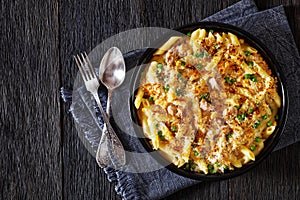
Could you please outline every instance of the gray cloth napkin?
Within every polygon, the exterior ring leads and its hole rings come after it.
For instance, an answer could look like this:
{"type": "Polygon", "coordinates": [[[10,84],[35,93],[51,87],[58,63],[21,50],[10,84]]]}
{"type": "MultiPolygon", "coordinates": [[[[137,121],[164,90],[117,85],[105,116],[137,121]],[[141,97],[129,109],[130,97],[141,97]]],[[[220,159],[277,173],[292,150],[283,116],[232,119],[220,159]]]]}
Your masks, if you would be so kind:
{"type": "MultiPolygon", "coordinates": [[[[263,42],[276,57],[287,81],[287,87],[290,103],[288,119],[285,129],[280,141],[275,150],[285,147],[300,140],[300,136],[299,132],[300,128],[299,118],[300,114],[300,102],[299,98],[300,90],[300,57],[296,46],[282,6],[267,10],[258,12],[255,3],[251,0],[243,0],[203,20],[204,21],[214,21],[228,23],[239,27],[249,32],[263,42]]],[[[133,155],[127,156],[129,169],[117,170],[106,168],[105,171],[110,181],[117,181],[116,191],[124,199],[159,199],[167,196],[177,191],[201,182],[182,177],[164,168],[145,173],[134,173],[130,172],[138,169],[141,160],[136,159],[133,155]]],[[[127,77],[124,84],[114,93],[113,98],[120,100],[113,102],[113,107],[116,103],[120,109],[114,116],[116,130],[124,146],[127,151],[143,153],[145,150],[137,138],[123,133],[134,132],[130,117],[130,113],[128,105],[128,99],[130,96],[130,90],[128,84],[131,78],[127,77]]],[[[87,107],[86,91],[82,87],[72,92],[62,89],[62,96],[65,101],[72,101],[77,103],[72,104],[70,110],[78,127],[83,133],[84,137],[85,145],[91,149],[96,148],[100,138],[91,124],[92,119],[91,116],[83,116],[81,111],[87,107]]],[[[126,63],[127,70],[135,66],[137,61],[145,50],[138,50],[124,55],[126,63]]],[[[144,166],[155,166],[156,161],[150,156],[143,159],[144,166]]],[[[104,107],[106,100],[106,92],[104,88],[100,88],[99,95],[104,107]]],[[[98,118],[98,124],[102,127],[103,123],[97,109],[98,118]]]]}

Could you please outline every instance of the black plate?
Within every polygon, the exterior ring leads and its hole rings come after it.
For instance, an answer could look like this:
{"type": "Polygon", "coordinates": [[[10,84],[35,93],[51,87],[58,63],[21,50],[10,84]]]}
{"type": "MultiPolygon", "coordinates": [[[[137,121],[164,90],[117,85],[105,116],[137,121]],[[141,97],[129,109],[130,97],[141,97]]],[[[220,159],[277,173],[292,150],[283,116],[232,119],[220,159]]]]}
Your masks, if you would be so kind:
{"type": "MultiPolygon", "coordinates": [[[[214,22],[199,22],[174,29],[179,32],[178,35],[186,34],[199,28],[203,28],[207,30],[213,30],[217,32],[230,32],[234,34],[239,38],[243,38],[249,45],[257,49],[267,63],[272,72],[272,75],[276,77],[278,81],[277,88],[282,101],[282,106],[279,108],[278,113],[279,118],[277,127],[273,133],[264,143],[265,147],[256,157],[256,161],[251,161],[243,166],[242,168],[236,168],[232,171],[225,172],[224,174],[205,174],[187,171],[179,168],[173,164],[166,166],[166,168],[177,174],[190,178],[198,180],[218,180],[230,178],[243,174],[258,164],[270,154],[278,142],[283,131],[287,119],[288,101],[288,96],[281,70],[275,58],[269,50],[256,38],[247,32],[237,27],[226,24],[214,22]]],[[[137,115],[137,111],[134,105],[135,89],[139,87],[141,74],[144,71],[143,64],[148,63],[152,56],[152,54],[158,49],[148,49],[144,54],[136,67],[131,80],[131,87],[132,91],[130,101],[131,116],[134,123],[138,125],[135,129],[137,136],[141,136],[140,141],[148,152],[154,152],[148,139],[144,138],[143,132],[137,115]]],[[[171,37],[169,36],[174,36],[174,32],[172,35],[168,34],[163,36],[155,45],[155,46],[159,47],[171,37]]],[[[164,164],[168,162],[164,157],[157,153],[154,157],[159,163],[164,164]]]]}

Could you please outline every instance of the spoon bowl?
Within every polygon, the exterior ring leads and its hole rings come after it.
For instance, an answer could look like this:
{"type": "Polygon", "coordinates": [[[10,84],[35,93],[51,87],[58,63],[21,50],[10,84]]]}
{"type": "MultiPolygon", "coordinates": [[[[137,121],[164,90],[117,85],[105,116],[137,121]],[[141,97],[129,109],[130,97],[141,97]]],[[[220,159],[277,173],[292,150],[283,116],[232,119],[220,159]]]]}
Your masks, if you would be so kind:
{"type": "Polygon", "coordinates": [[[123,56],[120,50],[116,47],[111,47],[105,54],[100,64],[99,73],[99,77],[102,83],[110,90],[112,90],[116,88],[122,84],[125,78],[125,71],[126,73],[125,62],[123,56]]]}

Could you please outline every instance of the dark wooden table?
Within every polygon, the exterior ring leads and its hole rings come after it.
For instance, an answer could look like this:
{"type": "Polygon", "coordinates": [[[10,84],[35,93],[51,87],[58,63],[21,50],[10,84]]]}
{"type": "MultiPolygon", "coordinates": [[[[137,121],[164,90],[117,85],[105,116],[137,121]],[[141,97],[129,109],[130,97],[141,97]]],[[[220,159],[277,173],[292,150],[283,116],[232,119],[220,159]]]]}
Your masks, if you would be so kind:
{"type": "MultiPolygon", "coordinates": [[[[0,130],[0,183],[1,199],[120,199],[114,191],[114,184],[107,181],[104,173],[97,165],[94,159],[84,147],[77,135],[73,120],[68,112],[68,106],[63,103],[58,90],[62,86],[71,87],[77,70],[72,59],[72,55],[82,51],[89,51],[105,39],[117,33],[134,28],[152,26],[169,28],[197,21],[218,11],[238,1],[235,0],[218,1],[214,0],[160,1],[131,0],[91,1],[76,0],[14,1],[0,0],[0,49],[1,67],[0,130]]],[[[176,193],[165,199],[295,199],[300,197],[300,142],[275,152],[251,172],[234,179],[216,182],[202,183],[176,193]]],[[[283,4],[298,48],[300,48],[300,0],[256,0],[259,9],[265,9],[283,4]]]]}

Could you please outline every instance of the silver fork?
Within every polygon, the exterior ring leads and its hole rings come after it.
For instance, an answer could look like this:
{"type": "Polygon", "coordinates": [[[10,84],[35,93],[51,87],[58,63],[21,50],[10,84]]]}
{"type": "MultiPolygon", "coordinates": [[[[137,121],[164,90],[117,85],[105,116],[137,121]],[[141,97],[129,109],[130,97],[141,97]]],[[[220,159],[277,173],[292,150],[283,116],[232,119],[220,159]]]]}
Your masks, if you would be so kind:
{"type": "MultiPolygon", "coordinates": [[[[96,75],[93,67],[86,53],[82,53],[82,54],[74,56],[75,61],[78,67],[84,81],[87,90],[92,94],[96,101],[102,115],[102,117],[105,123],[107,128],[106,131],[108,142],[108,149],[109,153],[107,154],[103,154],[104,155],[110,155],[111,160],[114,167],[120,167],[126,164],[125,152],[124,148],[121,142],[117,136],[109,121],[105,112],[104,111],[99,98],[98,93],[98,89],[100,85],[96,75]]],[[[100,167],[107,167],[100,161],[104,159],[102,158],[95,157],[97,162],[100,167]]],[[[97,155],[101,155],[101,154],[97,154],[97,155]]]]}

